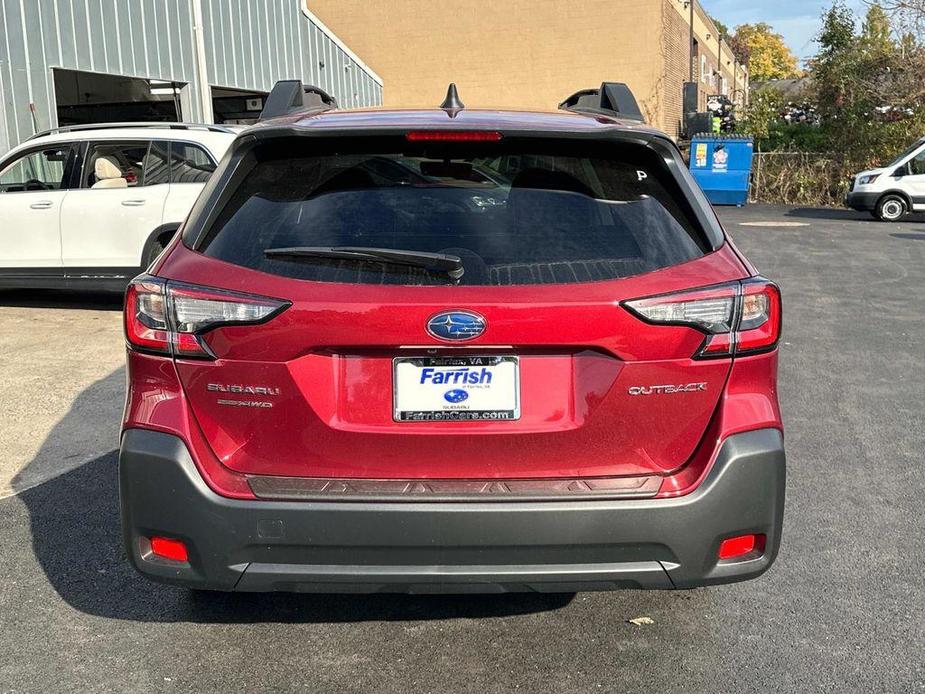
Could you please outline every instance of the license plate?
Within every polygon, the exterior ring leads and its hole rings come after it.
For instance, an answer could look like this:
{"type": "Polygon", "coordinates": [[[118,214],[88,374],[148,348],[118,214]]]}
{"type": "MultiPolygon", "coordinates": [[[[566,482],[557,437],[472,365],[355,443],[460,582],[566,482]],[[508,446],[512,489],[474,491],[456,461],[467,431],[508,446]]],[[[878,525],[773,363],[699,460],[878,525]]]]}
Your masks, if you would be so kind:
{"type": "Polygon", "coordinates": [[[465,356],[461,357],[434,357],[394,358],[393,363],[393,419],[402,422],[429,421],[512,421],[520,418],[519,359],[513,356],[465,356]]]}

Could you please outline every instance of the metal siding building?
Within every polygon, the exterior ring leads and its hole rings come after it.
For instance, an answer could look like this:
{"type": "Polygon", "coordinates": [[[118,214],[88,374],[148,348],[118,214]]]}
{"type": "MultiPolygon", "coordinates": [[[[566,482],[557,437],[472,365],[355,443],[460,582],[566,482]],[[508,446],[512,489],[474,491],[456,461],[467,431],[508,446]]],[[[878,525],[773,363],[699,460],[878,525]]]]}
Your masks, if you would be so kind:
{"type": "Polygon", "coordinates": [[[184,121],[213,122],[211,88],[268,92],[278,79],[295,78],[321,87],[336,97],[343,108],[377,105],[382,101],[382,80],[342,43],[298,0],[0,0],[0,152],[5,152],[34,133],[58,125],[54,69],[180,83],[179,97],[184,121]]]}

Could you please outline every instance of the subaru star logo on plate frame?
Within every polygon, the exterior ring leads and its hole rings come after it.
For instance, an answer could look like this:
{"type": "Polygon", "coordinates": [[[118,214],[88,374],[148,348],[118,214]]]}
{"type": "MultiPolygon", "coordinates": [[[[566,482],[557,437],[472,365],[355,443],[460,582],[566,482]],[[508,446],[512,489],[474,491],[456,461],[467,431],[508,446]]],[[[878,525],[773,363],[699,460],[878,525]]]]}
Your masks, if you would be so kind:
{"type": "Polygon", "coordinates": [[[452,404],[455,404],[463,402],[468,399],[469,395],[468,392],[462,389],[454,389],[446,392],[443,397],[446,401],[452,404]]]}
{"type": "Polygon", "coordinates": [[[454,310],[441,312],[431,317],[426,324],[427,331],[434,337],[444,341],[457,342],[475,339],[483,333],[486,327],[486,320],[480,315],[470,311],[454,310]]]}

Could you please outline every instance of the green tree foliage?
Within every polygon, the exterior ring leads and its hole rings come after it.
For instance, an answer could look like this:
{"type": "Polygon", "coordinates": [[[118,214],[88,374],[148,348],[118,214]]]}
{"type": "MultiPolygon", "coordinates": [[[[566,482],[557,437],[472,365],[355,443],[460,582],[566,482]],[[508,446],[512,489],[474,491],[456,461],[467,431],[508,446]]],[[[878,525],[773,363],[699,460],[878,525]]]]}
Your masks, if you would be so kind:
{"type": "Polygon", "coordinates": [[[737,131],[754,135],[760,142],[768,139],[773,129],[779,125],[780,115],[785,103],[783,95],[773,87],[767,86],[751,92],[749,104],[742,114],[737,124],[737,131]]]}
{"type": "Polygon", "coordinates": [[[854,15],[840,0],[836,0],[823,16],[823,26],[818,38],[821,49],[810,65],[815,100],[833,149],[862,164],[874,164],[888,158],[925,132],[925,50],[907,37],[897,38],[890,17],[878,3],[871,3],[859,31],[854,15]]]}
{"type": "Polygon", "coordinates": [[[755,24],[746,24],[738,26],[735,34],[730,41],[730,45],[741,45],[747,48],[750,79],[760,81],[794,78],[800,75],[797,59],[786,45],[781,34],[775,33],[769,24],[763,22],[755,24]]]}
{"type": "Polygon", "coordinates": [[[886,56],[895,50],[896,44],[893,39],[890,18],[879,4],[871,4],[862,26],[860,40],[864,51],[872,54],[886,56]]]}
{"type": "Polygon", "coordinates": [[[751,103],[740,120],[740,130],[756,135],[762,150],[816,151],[831,154],[851,168],[861,169],[886,161],[925,133],[925,45],[903,26],[897,27],[895,9],[870,1],[865,15],[860,21],[841,0],[835,0],[823,14],[818,53],[808,63],[806,92],[799,100],[809,102],[820,116],[820,125],[787,125],[780,116],[785,106],[782,97],[760,92],[752,94],[751,103]]]}
{"type": "Polygon", "coordinates": [[[847,93],[855,82],[854,77],[857,71],[854,65],[859,56],[855,53],[856,37],[856,24],[854,14],[839,0],[838,0],[824,13],[822,27],[817,38],[820,48],[819,52],[810,62],[810,74],[816,86],[816,96],[822,116],[833,116],[843,106],[847,93]]]}

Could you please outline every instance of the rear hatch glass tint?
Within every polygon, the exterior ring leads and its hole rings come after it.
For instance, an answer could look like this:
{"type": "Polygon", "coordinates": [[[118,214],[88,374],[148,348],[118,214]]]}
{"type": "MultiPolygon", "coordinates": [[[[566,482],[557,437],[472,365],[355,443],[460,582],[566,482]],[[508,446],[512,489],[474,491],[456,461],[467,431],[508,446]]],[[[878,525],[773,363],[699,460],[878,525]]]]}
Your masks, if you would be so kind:
{"type": "Polygon", "coordinates": [[[514,137],[495,142],[409,142],[401,136],[321,139],[294,138],[283,143],[261,145],[245,160],[245,172],[196,249],[214,258],[272,274],[312,281],[372,284],[497,286],[587,282],[617,279],[676,265],[702,256],[710,249],[682,191],[658,154],[640,144],[514,137]],[[445,268],[378,258],[267,255],[268,249],[303,248],[320,249],[387,249],[448,255],[461,261],[462,273],[448,274],[445,268]]]}

